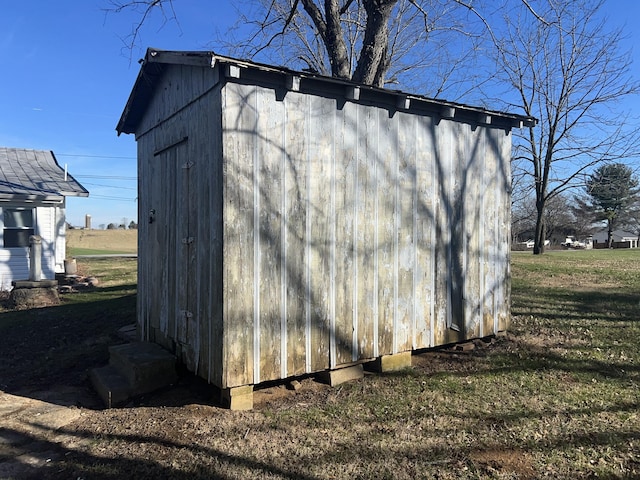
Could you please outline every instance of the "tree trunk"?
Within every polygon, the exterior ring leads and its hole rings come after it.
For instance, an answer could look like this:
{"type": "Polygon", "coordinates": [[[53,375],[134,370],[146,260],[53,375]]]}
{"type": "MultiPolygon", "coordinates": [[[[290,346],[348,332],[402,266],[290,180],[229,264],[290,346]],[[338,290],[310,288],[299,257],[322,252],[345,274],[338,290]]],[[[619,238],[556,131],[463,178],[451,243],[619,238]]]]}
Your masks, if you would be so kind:
{"type": "Polygon", "coordinates": [[[367,14],[365,33],[363,40],[363,45],[352,80],[356,82],[379,87],[383,87],[387,64],[386,56],[388,44],[388,24],[393,8],[398,0],[362,0],[367,14]]]}
{"type": "Polygon", "coordinates": [[[333,76],[338,78],[349,79],[351,74],[348,56],[341,25],[340,10],[337,0],[325,0],[326,34],[324,41],[329,57],[333,76]]]}
{"type": "Polygon", "coordinates": [[[342,29],[340,15],[340,8],[338,4],[338,0],[324,0],[324,18],[321,11],[312,0],[301,0],[303,8],[311,19],[322,39],[330,61],[332,76],[337,78],[350,79],[350,66],[342,29]]]}
{"type": "Polygon", "coordinates": [[[536,200],[536,222],[534,244],[533,250],[533,254],[536,255],[544,253],[546,231],[544,219],[544,200],[536,200]]]}

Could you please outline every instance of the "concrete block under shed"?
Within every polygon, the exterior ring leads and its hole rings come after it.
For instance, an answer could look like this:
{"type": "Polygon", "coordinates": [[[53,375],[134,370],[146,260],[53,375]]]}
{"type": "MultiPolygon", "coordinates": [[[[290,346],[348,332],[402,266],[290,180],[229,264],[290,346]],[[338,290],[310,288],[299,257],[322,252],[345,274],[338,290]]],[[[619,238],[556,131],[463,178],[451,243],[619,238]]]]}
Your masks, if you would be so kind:
{"type": "Polygon", "coordinates": [[[398,371],[411,366],[411,351],[408,351],[400,353],[380,356],[373,361],[367,364],[367,368],[377,372],[387,372],[398,371]]]}
{"type": "Polygon", "coordinates": [[[223,405],[231,410],[251,410],[253,407],[253,385],[245,385],[245,386],[223,389],[221,392],[221,402],[223,405]]]}
{"type": "Polygon", "coordinates": [[[364,370],[362,364],[358,364],[342,368],[321,372],[318,374],[318,378],[321,382],[326,383],[333,387],[349,381],[362,379],[364,376],[364,370]]]}

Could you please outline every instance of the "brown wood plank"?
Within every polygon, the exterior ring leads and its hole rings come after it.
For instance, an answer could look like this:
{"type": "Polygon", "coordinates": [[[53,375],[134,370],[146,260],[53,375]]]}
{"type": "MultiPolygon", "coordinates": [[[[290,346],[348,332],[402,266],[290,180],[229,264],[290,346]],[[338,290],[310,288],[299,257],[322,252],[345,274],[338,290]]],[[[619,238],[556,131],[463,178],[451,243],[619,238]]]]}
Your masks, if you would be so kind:
{"type": "Polygon", "coordinates": [[[284,114],[284,106],[282,102],[272,102],[273,92],[269,90],[258,89],[257,112],[258,117],[256,137],[257,145],[258,178],[257,187],[259,230],[254,234],[259,235],[260,256],[256,268],[259,284],[260,362],[259,382],[281,378],[282,290],[282,224],[282,152],[285,147],[282,143],[282,134],[284,114]]]}
{"type": "Polygon", "coordinates": [[[482,310],[480,290],[481,286],[480,263],[481,259],[480,250],[480,242],[481,188],[482,172],[484,161],[484,143],[481,129],[473,129],[466,125],[464,137],[468,143],[467,150],[468,154],[466,167],[463,174],[467,180],[462,196],[464,205],[465,231],[464,235],[466,256],[465,277],[465,333],[467,339],[480,337],[482,310]]]}
{"type": "Polygon", "coordinates": [[[254,377],[254,189],[255,95],[255,89],[234,84],[227,84],[223,91],[224,165],[224,245],[223,256],[225,261],[224,270],[224,346],[223,359],[225,367],[221,387],[225,388],[254,383],[254,377]]]}
{"type": "Polygon", "coordinates": [[[377,192],[374,173],[376,164],[378,160],[376,147],[377,131],[376,113],[372,109],[359,105],[358,152],[356,195],[356,210],[357,214],[355,239],[356,243],[356,273],[355,278],[357,322],[357,358],[374,358],[374,342],[377,340],[374,335],[374,324],[377,320],[375,315],[377,307],[374,279],[376,275],[374,258],[376,253],[373,249],[375,234],[375,213],[377,192]]]}
{"type": "Polygon", "coordinates": [[[354,212],[355,176],[357,161],[357,149],[358,107],[352,103],[346,103],[342,110],[337,112],[338,120],[336,133],[338,142],[335,148],[343,154],[335,163],[335,259],[335,359],[337,365],[353,362],[354,298],[353,292],[354,280],[354,212]]]}
{"type": "Polygon", "coordinates": [[[434,163],[437,173],[434,184],[436,191],[435,232],[436,243],[435,248],[434,263],[435,275],[434,310],[433,334],[434,346],[441,345],[447,343],[449,294],[450,240],[451,242],[450,219],[453,206],[450,192],[451,186],[451,165],[453,156],[451,151],[453,138],[453,123],[447,120],[441,120],[435,129],[434,156],[434,163]]]}
{"type": "Polygon", "coordinates": [[[306,292],[307,282],[306,275],[305,242],[307,215],[307,169],[306,152],[308,148],[308,139],[305,127],[308,97],[290,91],[285,99],[287,114],[286,131],[285,172],[286,204],[285,208],[286,224],[286,255],[285,253],[287,279],[285,296],[287,316],[287,375],[298,375],[306,372],[306,343],[307,339],[306,322],[306,292]]]}
{"type": "Polygon", "coordinates": [[[498,237],[496,241],[499,246],[499,261],[500,269],[498,273],[502,286],[500,292],[503,296],[498,303],[498,331],[508,330],[510,322],[510,253],[509,248],[511,232],[511,200],[510,196],[511,174],[510,166],[511,136],[495,129],[492,134],[501,151],[496,157],[498,162],[500,201],[498,205],[499,224],[498,237]]]}
{"type": "Polygon", "coordinates": [[[483,210],[485,217],[483,251],[484,269],[483,319],[483,335],[496,333],[496,325],[497,320],[496,309],[496,292],[498,291],[496,262],[498,225],[499,216],[497,211],[498,205],[498,184],[496,152],[495,145],[487,129],[485,135],[487,144],[485,154],[485,165],[483,173],[483,210]]]}
{"type": "Polygon", "coordinates": [[[373,194],[375,205],[372,220],[375,231],[368,247],[372,252],[375,261],[373,274],[377,281],[377,336],[374,340],[378,348],[372,352],[373,356],[393,354],[395,332],[397,288],[396,276],[397,262],[396,223],[398,193],[396,188],[398,161],[398,133],[397,116],[390,119],[387,110],[375,109],[375,122],[369,135],[376,144],[372,148],[376,150],[371,156],[375,163],[368,165],[375,177],[373,194]]]}
{"type": "Polygon", "coordinates": [[[398,124],[398,155],[396,195],[397,222],[396,233],[396,270],[397,278],[396,311],[394,353],[411,350],[413,341],[414,317],[414,308],[416,294],[414,286],[416,246],[414,235],[414,218],[416,195],[416,170],[415,131],[413,127],[414,118],[399,112],[396,116],[398,124]]]}
{"type": "Polygon", "coordinates": [[[417,153],[416,166],[416,216],[415,220],[416,232],[416,259],[415,290],[416,294],[415,303],[416,313],[415,348],[425,348],[431,346],[431,324],[433,319],[434,303],[434,263],[436,235],[435,230],[435,203],[436,185],[435,178],[434,131],[431,117],[418,117],[416,121],[415,134],[415,148],[417,153]]]}
{"type": "Polygon", "coordinates": [[[200,214],[198,235],[201,239],[198,243],[198,258],[208,258],[208,263],[200,267],[202,283],[199,287],[199,300],[201,307],[199,315],[202,342],[207,346],[201,349],[201,363],[206,366],[206,379],[217,386],[221,384],[223,365],[222,355],[223,339],[223,268],[224,264],[223,249],[223,158],[222,135],[222,114],[220,89],[208,93],[208,98],[202,100],[202,111],[205,116],[200,128],[213,132],[203,137],[200,144],[202,149],[208,152],[202,167],[206,174],[199,175],[200,186],[198,190],[204,193],[207,207],[199,209],[200,214]]]}
{"type": "Polygon", "coordinates": [[[321,97],[310,97],[309,122],[309,170],[308,183],[309,209],[307,223],[306,241],[309,249],[310,315],[311,340],[310,351],[311,370],[317,371],[329,368],[330,342],[330,315],[332,262],[331,237],[332,229],[331,224],[334,220],[329,214],[331,189],[330,184],[332,175],[333,137],[335,106],[321,97]]]}

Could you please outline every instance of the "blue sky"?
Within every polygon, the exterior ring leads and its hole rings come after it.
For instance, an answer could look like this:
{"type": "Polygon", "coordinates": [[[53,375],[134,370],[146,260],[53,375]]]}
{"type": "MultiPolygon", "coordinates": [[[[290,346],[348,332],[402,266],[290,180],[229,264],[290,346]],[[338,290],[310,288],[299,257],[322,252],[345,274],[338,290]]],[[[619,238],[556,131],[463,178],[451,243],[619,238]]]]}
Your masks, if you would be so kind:
{"type": "MultiPolygon", "coordinates": [[[[90,191],[90,198],[69,198],[67,202],[67,219],[72,225],[83,226],[85,214],[92,215],[93,227],[137,219],[135,141],[132,135],[116,136],[115,127],[139,71],[137,60],[143,56],[146,47],[180,50],[217,50],[212,42],[217,33],[224,33],[236,20],[236,12],[230,4],[222,0],[179,0],[175,1],[179,23],[169,22],[163,26],[159,20],[144,27],[138,48],[128,51],[123,41],[138,18],[134,13],[105,14],[108,0],[78,0],[74,1],[24,0],[3,2],[0,28],[0,146],[53,150],[59,162],[90,191]]],[[[628,21],[629,47],[636,45],[634,70],[640,79],[640,33],[635,25],[640,17],[640,3],[636,0],[607,0],[606,10],[614,24],[619,25],[628,21]]]]}
{"type": "Polygon", "coordinates": [[[0,25],[0,146],[53,150],[59,162],[90,191],[90,198],[67,198],[67,218],[72,225],[83,226],[85,214],[91,214],[93,226],[137,219],[135,142],[132,135],[117,136],[115,128],[139,70],[138,59],[142,57],[147,46],[169,49],[208,49],[216,29],[226,29],[235,20],[235,12],[230,6],[207,8],[207,2],[183,2],[187,8],[178,11],[180,26],[170,23],[161,28],[159,22],[144,29],[140,43],[145,47],[129,52],[121,39],[128,34],[137,17],[133,14],[105,15],[106,0],[91,0],[54,2],[49,0],[27,0],[18,2],[3,2],[0,25]]]}

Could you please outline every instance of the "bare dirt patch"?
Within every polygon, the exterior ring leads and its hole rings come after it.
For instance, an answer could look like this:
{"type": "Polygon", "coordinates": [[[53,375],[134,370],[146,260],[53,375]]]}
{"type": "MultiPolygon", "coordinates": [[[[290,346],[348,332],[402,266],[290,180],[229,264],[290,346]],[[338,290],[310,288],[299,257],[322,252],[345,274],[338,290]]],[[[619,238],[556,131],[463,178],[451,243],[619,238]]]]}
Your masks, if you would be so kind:
{"type": "Polygon", "coordinates": [[[472,460],[478,464],[483,472],[491,476],[496,476],[508,474],[515,475],[519,479],[532,479],[536,478],[536,472],[533,466],[532,456],[528,453],[522,450],[516,449],[491,449],[487,450],[474,452],[471,455],[472,460]]]}

